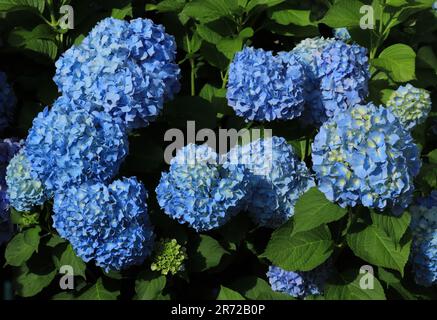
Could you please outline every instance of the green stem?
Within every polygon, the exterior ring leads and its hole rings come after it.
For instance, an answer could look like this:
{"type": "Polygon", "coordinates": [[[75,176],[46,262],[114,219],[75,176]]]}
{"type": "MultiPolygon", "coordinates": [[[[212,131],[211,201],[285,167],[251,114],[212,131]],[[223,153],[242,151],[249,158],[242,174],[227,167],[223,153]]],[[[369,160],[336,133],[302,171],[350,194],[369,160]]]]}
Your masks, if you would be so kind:
{"type": "Polygon", "coordinates": [[[226,87],[229,75],[229,68],[228,68],[224,76],[223,77],[223,73],[221,71],[222,85],[222,89],[225,89],[226,87]]]}
{"type": "Polygon", "coordinates": [[[193,58],[190,58],[191,74],[191,96],[195,96],[196,91],[195,88],[195,80],[196,76],[195,71],[195,63],[193,58]]]}

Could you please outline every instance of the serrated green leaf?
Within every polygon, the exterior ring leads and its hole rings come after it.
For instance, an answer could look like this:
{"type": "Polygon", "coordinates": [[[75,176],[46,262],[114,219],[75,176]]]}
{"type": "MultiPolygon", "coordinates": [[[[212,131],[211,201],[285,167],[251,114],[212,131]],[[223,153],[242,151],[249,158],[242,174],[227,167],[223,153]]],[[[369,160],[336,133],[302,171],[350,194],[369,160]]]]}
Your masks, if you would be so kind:
{"type": "Polygon", "coordinates": [[[397,82],[406,82],[415,79],[415,64],[416,54],[412,48],[407,45],[403,44],[395,44],[383,50],[377,59],[373,59],[371,62],[373,66],[386,72],[387,72],[392,79],[397,82]]]}
{"type": "Polygon", "coordinates": [[[408,259],[411,243],[411,239],[402,245],[397,243],[386,234],[385,231],[379,228],[374,225],[366,226],[363,230],[357,232],[351,233],[347,235],[347,243],[354,253],[355,255],[368,262],[375,265],[397,270],[403,274],[405,265],[408,259]]]}
{"type": "Polygon", "coordinates": [[[294,222],[293,233],[296,233],[313,229],[321,225],[338,220],[344,216],[348,211],[329,201],[322,192],[321,192],[315,187],[310,189],[300,197],[295,206],[294,222]]]}
{"type": "Polygon", "coordinates": [[[220,289],[219,296],[218,294],[217,300],[245,300],[245,298],[237,292],[223,286],[221,286],[220,289]]]}
{"type": "Polygon", "coordinates": [[[110,290],[105,287],[103,283],[102,278],[99,278],[96,283],[80,295],[77,299],[80,300],[116,300],[120,293],[118,290],[110,290]]]}
{"type": "Polygon", "coordinates": [[[34,296],[40,292],[52,282],[55,277],[57,273],[56,269],[51,265],[47,265],[47,267],[41,270],[34,272],[26,266],[22,266],[20,274],[16,279],[17,283],[17,294],[23,297],[30,297],[34,296]]]}
{"type": "Polygon", "coordinates": [[[70,243],[65,248],[60,256],[59,261],[59,267],[63,266],[64,265],[68,265],[72,267],[75,276],[80,276],[84,279],[86,279],[85,273],[86,267],[86,265],[84,261],[76,255],[70,243]]]}
{"type": "MultiPolygon", "coordinates": [[[[373,289],[369,288],[361,288],[360,281],[364,275],[358,273],[354,271],[349,270],[339,275],[335,282],[331,281],[327,283],[325,290],[325,299],[330,300],[384,300],[386,299],[384,291],[380,283],[376,277],[373,277],[373,289]]],[[[369,276],[367,273],[365,275],[369,276]]]]}
{"type": "Polygon", "coordinates": [[[273,10],[269,11],[269,17],[276,22],[282,25],[287,25],[292,24],[300,26],[305,26],[312,25],[310,18],[311,12],[310,10],[289,9],[285,10],[273,10]]]}
{"type": "Polygon", "coordinates": [[[360,13],[360,8],[365,4],[360,1],[356,0],[339,0],[334,3],[330,8],[324,17],[320,22],[322,22],[333,28],[358,26],[362,17],[360,13]]]}
{"type": "Polygon", "coordinates": [[[166,284],[166,277],[156,272],[148,271],[140,274],[138,278],[135,283],[135,289],[136,293],[135,300],[153,300],[158,299],[161,294],[166,284]]]}
{"type": "Polygon", "coordinates": [[[188,262],[190,267],[190,271],[198,272],[202,271],[218,266],[221,260],[224,255],[229,254],[229,252],[222,247],[218,241],[211,237],[206,235],[200,235],[198,240],[188,252],[189,258],[188,262]]]}
{"type": "Polygon", "coordinates": [[[392,216],[387,214],[377,213],[372,210],[371,213],[371,217],[374,225],[385,232],[389,236],[393,239],[395,243],[400,243],[401,239],[410,225],[411,217],[410,212],[405,212],[399,217],[392,216]]]}
{"type": "Polygon", "coordinates": [[[20,266],[29,259],[32,255],[38,249],[40,238],[39,233],[42,229],[39,226],[29,229],[28,229],[21,233],[18,233],[9,243],[6,249],[5,254],[6,263],[12,266],[20,266]]]}
{"type": "Polygon", "coordinates": [[[35,10],[40,13],[43,13],[45,5],[45,0],[2,0],[0,3],[0,11],[10,11],[8,12],[23,10],[35,10]]]}
{"type": "Polygon", "coordinates": [[[265,251],[262,256],[268,258],[273,264],[286,270],[295,271],[308,271],[313,269],[326,261],[333,251],[333,243],[329,229],[326,225],[307,231],[296,233],[292,231],[291,223],[287,223],[273,233],[265,251]]]}

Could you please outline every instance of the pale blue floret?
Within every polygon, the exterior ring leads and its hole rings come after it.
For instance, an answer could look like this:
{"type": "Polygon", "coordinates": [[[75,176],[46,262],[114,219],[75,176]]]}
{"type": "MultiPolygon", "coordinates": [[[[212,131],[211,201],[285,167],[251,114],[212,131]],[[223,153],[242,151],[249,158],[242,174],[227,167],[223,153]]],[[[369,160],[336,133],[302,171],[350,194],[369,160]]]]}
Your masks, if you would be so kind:
{"type": "Polygon", "coordinates": [[[97,266],[102,267],[105,271],[125,269],[130,266],[142,264],[151,253],[153,248],[154,236],[153,229],[150,223],[147,208],[147,192],[142,184],[135,178],[123,178],[109,184],[88,182],[78,186],[70,186],[62,192],[56,194],[54,201],[53,225],[61,237],[69,241],[77,255],[85,261],[95,260],[97,266]]]}
{"type": "MultiPolygon", "coordinates": [[[[35,173],[35,177],[41,180],[49,194],[61,190],[74,184],[80,184],[88,180],[108,181],[114,177],[118,172],[120,165],[128,153],[128,143],[125,127],[119,119],[114,119],[105,112],[88,112],[88,107],[80,107],[66,97],[60,96],[50,111],[48,107],[35,118],[27,138],[25,151],[35,173]]],[[[82,106],[87,106],[90,102],[78,102],[82,106]]]]}
{"type": "Polygon", "coordinates": [[[390,108],[394,115],[398,117],[401,122],[409,131],[419,124],[423,123],[431,110],[432,104],[430,95],[428,91],[424,89],[414,87],[409,83],[404,86],[400,86],[397,90],[392,93],[387,103],[387,107],[390,108]]]}
{"type": "Polygon", "coordinates": [[[294,207],[299,197],[315,184],[304,162],[300,161],[295,154],[292,148],[284,138],[276,137],[264,139],[259,139],[249,144],[242,146],[238,146],[232,149],[227,156],[231,163],[240,163],[246,166],[249,170],[250,187],[252,196],[247,197],[247,209],[251,217],[257,225],[273,228],[277,228],[288,220],[294,213],[294,207]]]}
{"type": "Polygon", "coordinates": [[[129,22],[111,18],[106,18],[97,24],[79,46],[74,46],[65,52],[61,58],[56,62],[56,73],[54,80],[58,86],[61,93],[67,96],[75,102],[82,101],[93,102],[85,105],[77,104],[75,106],[93,108],[88,111],[107,111],[111,116],[121,118],[129,129],[146,126],[158,116],[163,107],[164,102],[171,99],[179,90],[180,69],[175,62],[176,54],[176,46],[174,37],[166,34],[163,26],[154,24],[150,19],[135,19],[129,22]]]}
{"type": "Polygon", "coordinates": [[[161,179],[156,189],[157,199],[159,204],[166,214],[180,223],[186,223],[197,231],[207,231],[221,226],[242,209],[248,190],[247,170],[241,165],[235,165],[228,163],[220,163],[219,157],[212,149],[205,145],[201,146],[190,144],[177,151],[176,157],[171,160],[170,168],[168,173],[162,173],[161,179]]]}
{"type": "Polygon", "coordinates": [[[337,28],[335,29],[334,30],[334,37],[339,40],[346,41],[350,40],[351,38],[351,36],[347,28],[337,28]]]}
{"type": "Polygon", "coordinates": [[[34,178],[35,174],[32,173],[32,169],[23,149],[21,149],[19,153],[13,157],[8,166],[6,174],[7,191],[7,195],[10,205],[18,211],[30,211],[34,206],[43,204],[47,198],[43,183],[39,180],[34,178]]]}
{"type": "Polygon", "coordinates": [[[378,209],[391,208],[395,214],[401,213],[411,202],[414,189],[413,179],[418,174],[421,164],[419,151],[409,132],[389,110],[381,106],[378,107],[372,104],[366,105],[357,105],[337,115],[323,124],[315,138],[312,148],[313,169],[316,173],[319,188],[329,200],[337,202],[342,206],[354,206],[361,204],[366,207],[378,209]]]}
{"type": "Polygon", "coordinates": [[[234,109],[237,115],[249,121],[262,121],[289,120],[300,116],[304,106],[303,85],[305,77],[302,67],[298,61],[291,55],[284,58],[281,55],[275,56],[271,52],[247,47],[236,54],[229,68],[229,77],[227,89],[227,97],[229,105],[234,109]]]}

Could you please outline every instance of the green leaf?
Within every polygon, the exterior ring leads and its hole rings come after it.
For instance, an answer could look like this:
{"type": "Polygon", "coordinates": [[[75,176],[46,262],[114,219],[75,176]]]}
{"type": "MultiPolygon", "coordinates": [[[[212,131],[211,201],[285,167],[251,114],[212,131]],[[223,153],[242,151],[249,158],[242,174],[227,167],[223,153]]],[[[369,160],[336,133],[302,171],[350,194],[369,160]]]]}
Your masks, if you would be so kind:
{"type": "Polygon", "coordinates": [[[400,7],[409,3],[409,1],[407,0],[386,0],[386,5],[394,7],[400,7]]]}
{"type": "Polygon", "coordinates": [[[390,268],[399,271],[403,275],[405,265],[408,259],[411,243],[411,239],[402,245],[396,242],[383,230],[374,225],[370,225],[360,231],[353,233],[347,235],[347,243],[354,253],[355,255],[368,262],[375,265],[390,268]]]}
{"type": "Polygon", "coordinates": [[[16,279],[17,283],[17,294],[23,297],[32,297],[40,292],[52,282],[55,277],[57,273],[56,269],[52,265],[48,265],[44,268],[35,272],[31,270],[25,265],[21,267],[20,274],[16,279]]]}
{"type": "Polygon", "coordinates": [[[133,7],[132,9],[132,4],[129,4],[124,7],[120,9],[118,8],[113,8],[111,13],[111,17],[118,19],[124,19],[127,17],[133,17],[133,11],[132,13],[133,7]]]}
{"type": "Polygon", "coordinates": [[[261,7],[267,8],[275,6],[282,3],[286,1],[287,0],[250,0],[247,5],[245,9],[246,9],[246,12],[249,12],[256,8],[261,7]]]}
{"type": "Polygon", "coordinates": [[[317,187],[313,187],[301,196],[297,202],[295,208],[293,233],[296,233],[313,229],[321,225],[338,220],[344,216],[348,211],[329,201],[322,192],[319,191],[317,187]]]}
{"type": "Polygon", "coordinates": [[[313,269],[326,261],[333,251],[333,243],[329,229],[326,225],[307,231],[293,234],[291,224],[292,223],[288,222],[273,233],[265,251],[262,257],[268,258],[273,264],[286,270],[297,271],[308,271],[313,269]]]}
{"type": "Polygon", "coordinates": [[[155,9],[161,12],[180,12],[184,7],[186,3],[186,0],[164,0],[160,2],[155,6],[155,9]]]}
{"type": "Polygon", "coordinates": [[[202,39],[208,42],[216,45],[217,44],[223,39],[222,35],[221,35],[210,28],[202,24],[198,24],[197,27],[197,32],[202,39]]]}
{"type": "Polygon", "coordinates": [[[416,300],[416,299],[415,295],[411,293],[402,285],[401,280],[402,280],[400,276],[392,271],[380,267],[379,269],[378,267],[378,275],[380,280],[384,282],[389,286],[396,290],[404,299],[409,300],[416,300]]]}
{"type": "Polygon", "coordinates": [[[221,70],[225,70],[228,66],[230,61],[229,60],[225,55],[218,50],[216,46],[210,43],[204,42],[201,48],[200,52],[203,58],[211,65],[221,70]]]}
{"type": "Polygon", "coordinates": [[[416,55],[413,49],[407,45],[403,44],[395,44],[383,50],[377,59],[372,60],[372,65],[379,69],[387,72],[392,79],[397,82],[406,82],[415,79],[415,63],[416,55]]]}
{"type": "Polygon", "coordinates": [[[408,228],[411,220],[411,216],[409,212],[405,212],[399,217],[392,216],[387,214],[377,213],[372,210],[371,212],[371,216],[373,223],[373,225],[384,231],[390,238],[394,240],[395,243],[400,243],[401,239],[404,235],[408,228]]]}
{"type": "Polygon", "coordinates": [[[66,240],[62,239],[60,236],[53,234],[50,238],[46,243],[45,245],[49,247],[53,248],[60,244],[66,243],[66,240]]]}
{"type": "Polygon", "coordinates": [[[182,12],[182,14],[195,19],[203,23],[211,22],[218,19],[222,17],[227,17],[232,19],[233,15],[239,10],[238,2],[234,0],[194,0],[186,5],[182,12]]]}
{"type": "Polygon", "coordinates": [[[75,276],[80,276],[84,279],[86,279],[85,273],[86,267],[86,265],[84,261],[76,255],[71,245],[72,244],[68,244],[60,256],[58,264],[59,266],[68,265],[72,267],[75,276]]]}
{"type": "Polygon", "coordinates": [[[194,247],[188,252],[190,269],[195,272],[203,271],[214,267],[218,266],[221,260],[224,255],[229,254],[229,252],[222,247],[217,240],[209,236],[205,235],[200,235],[198,243],[194,243],[194,247]]]}
{"type": "Polygon", "coordinates": [[[15,266],[20,266],[29,259],[32,255],[38,248],[40,239],[39,234],[41,230],[39,226],[29,229],[28,229],[21,233],[18,233],[9,243],[6,249],[5,254],[5,258],[8,265],[15,266]]]}
{"type": "Polygon", "coordinates": [[[430,163],[435,164],[437,164],[437,149],[434,150],[427,154],[427,156],[430,162],[430,163]]]}
{"type": "Polygon", "coordinates": [[[286,10],[279,10],[277,11],[273,10],[269,11],[269,17],[276,22],[282,25],[287,25],[292,24],[300,26],[304,26],[313,25],[310,19],[311,11],[309,10],[290,9],[286,10]]]}
{"type": "Polygon", "coordinates": [[[30,31],[22,28],[17,28],[12,31],[9,36],[8,41],[12,46],[17,47],[21,47],[38,52],[44,54],[48,56],[52,59],[56,58],[58,49],[55,40],[55,35],[52,30],[49,26],[42,24],[44,25],[39,25],[30,31]]]}
{"type": "Polygon", "coordinates": [[[248,299],[253,300],[293,300],[294,298],[286,294],[278,292],[273,291],[270,285],[264,280],[255,276],[248,276],[237,279],[232,285],[231,288],[239,293],[248,299]]]}
{"type": "Polygon", "coordinates": [[[166,277],[156,272],[148,271],[146,272],[142,272],[139,276],[135,283],[135,289],[136,293],[135,300],[154,300],[159,298],[166,284],[166,277]]]}
{"type": "MultiPolygon", "coordinates": [[[[373,277],[373,281],[374,287],[372,288],[362,289],[360,285],[360,281],[363,275],[360,274],[355,271],[349,270],[339,275],[335,282],[331,281],[328,282],[325,289],[325,298],[328,300],[384,300],[386,299],[384,291],[380,283],[376,277],[373,277]]],[[[367,276],[369,274],[364,274],[367,276]]]]}
{"type": "Polygon", "coordinates": [[[102,278],[99,278],[96,283],[80,295],[77,299],[80,300],[116,300],[120,293],[118,290],[111,290],[106,288],[103,283],[102,278]]]}
{"type": "Polygon", "coordinates": [[[217,300],[245,300],[245,298],[237,292],[223,286],[221,286],[220,289],[219,296],[218,294],[217,300]]]}
{"type": "Polygon", "coordinates": [[[320,22],[324,23],[333,28],[358,26],[362,17],[360,13],[360,8],[365,4],[360,1],[356,0],[339,0],[334,3],[324,17],[320,22]]]}
{"type": "Polygon", "coordinates": [[[216,46],[218,50],[222,53],[230,60],[232,60],[236,52],[240,51],[243,45],[243,41],[241,38],[237,37],[238,38],[226,38],[219,41],[216,46]]]}
{"type": "Polygon", "coordinates": [[[45,0],[2,0],[0,3],[0,11],[10,11],[8,12],[23,10],[35,10],[40,13],[43,13],[45,5],[45,0]]]}

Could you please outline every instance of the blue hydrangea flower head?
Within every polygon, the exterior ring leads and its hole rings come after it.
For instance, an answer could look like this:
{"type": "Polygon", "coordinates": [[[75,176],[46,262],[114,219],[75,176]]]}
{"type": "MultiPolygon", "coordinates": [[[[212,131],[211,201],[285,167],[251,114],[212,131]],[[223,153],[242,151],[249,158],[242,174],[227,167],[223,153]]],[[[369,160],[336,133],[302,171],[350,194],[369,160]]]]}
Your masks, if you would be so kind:
{"type": "Polygon", "coordinates": [[[79,107],[90,107],[94,110],[108,112],[111,116],[121,118],[129,128],[145,127],[158,116],[163,107],[164,101],[172,99],[179,90],[180,69],[175,62],[176,54],[176,44],[173,36],[168,35],[162,25],[157,25],[148,19],[135,19],[129,22],[111,18],[106,18],[97,24],[79,46],[74,46],[68,50],[64,54],[56,63],[56,73],[54,80],[62,93],[74,101],[79,107]],[[76,103],[81,100],[94,103],[84,105],[76,103]]]}
{"type": "Polygon", "coordinates": [[[351,36],[347,28],[337,28],[335,29],[334,30],[334,37],[339,40],[345,41],[345,42],[351,39],[351,36]]]}
{"type": "Polygon", "coordinates": [[[53,225],[61,237],[69,241],[77,255],[85,261],[95,260],[97,266],[102,267],[105,271],[114,270],[121,270],[133,265],[139,265],[152,253],[154,238],[153,228],[150,223],[147,208],[147,192],[142,184],[135,178],[123,178],[108,184],[87,182],[79,186],[75,185],[69,187],[55,195],[53,211],[53,225]]]}
{"type": "Polygon", "coordinates": [[[430,95],[427,90],[415,87],[408,83],[404,86],[400,86],[397,90],[392,93],[387,103],[387,107],[390,108],[393,114],[398,117],[402,124],[409,130],[413,128],[417,125],[423,123],[431,110],[432,104],[430,95]]]}
{"type": "Polygon", "coordinates": [[[323,295],[325,284],[331,274],[330,263],[326,263],[310,271],[301,272],[303,271],[288,271],[276,266],[270,266],[267,275],[270,285],[274,291],[281,292],[297,298],[304,298],[311,295],[323,295]]]}
{"type": "MultiPolygon", "coordinates": [[[[109,181],[117,174],[121,163],[127,154],[128,150],[128,144],[125,126],[117,118],[113,118],[105,112],[88,112],[88,107],[79,107],[67,97],[62,96],[55,101],[51,111],[47,108],[38,115],[34,120],[26,141],[26,155],[29,160],[36,175],[44,184],[46,189],[49,194],[57,190],[61,190],[73,184],[79,184],[88,180],[109,181]]],[[[90,104],[89,102],[79,102],[84,106],[90,104]]]]}
{"type": "Polygon", "coordinates": [[[362,102],[368,94],[368,81],[370,76],[367,53],[366,49],[355,44],[349,45],[340,40],[319,38],[305,39],[295,47],[292,51],[303,66],[305,71],[306,77],[305,92],[306,108],[303,119],[307,123],[320,124],[337,113],[342,112],[349,107],[362,102]]]}
{"type": "Polygon", "coordinates": [[[250,187],[252,190],[252,197],[248,196],[247,205],[247,209],[253,221],[261,226],[272,228],[277,228],[288,220],[294,213],[294,207],[299,197],[315,184],[304,162],[300,161],[295,154],[291,146],[281,137],[273,137],[271,138],[258,139],[251,143],[241,146],[237,146],[232,149],[227,156],[230,163],[240,163],[246,166],[249,171],[250,187]]]}
{"type": "Polygon", "coordinates": [[[24,149],[21,149],[18,154],[13,157],[8,166],[6,176],[7,190],[7,194],[10,205],[19,211],[30,211],[34,206],[43,204],[46,199],[47,199],[43,184],[40,180],[34,178],[35,175],[32,172],[32,168],[29,161],[25,155],[24,149]]]}
{"type": "Polygon", "coordinates": [[[270,52],[255,48],[247,47],[236,54],[230,66],[229,73],[229,78],[227,88],[227,99],[230,106],[235,110],[236,114],[242,117],[246,120],[267,121],[271,121],[280,119],[285,120],[289,120],[297,117],[301,115],[304,106],[303,93],[304,73],[300,64],[293,55],[289,55],[285,58],[279,55],[275,56],[270,52]]]}
{"type": "Polygon", "coordinates": [[[0,186],[5,186],[6,184],[5,178],[6,176],[6,169],[10,161],[18,152],[22,146],[22,142],[15,138],[5,138],[7,139],[0,140],[0,186]]]}
{"type": "Polygon", "coordinates": [[[415,280],[417,284],[428,287],[437,284],[437,191],[435,190],[427,197],[418,199],[417,203],[410,207],[409,211],[411,212],[412,218],[410,227],[413,235],[413,241],[411,249],[410,260],[412,261],[413,269],[415,276],[415,280]]]}
{"type": "Polygon", "coordinates": [[[343,207],[361,204],[366,207],[378,209],[391,208],[395,214],[400,213],[408,206],[412,199],[412,193],[414,189],[413,178],[418,174],[421,164],[419,151],[410,134],[393,114],[386,108],[370,104],[364,105],[357,105],[337,115],[323,124],[315,138],[312,148],[313,169],[316,173],[319,188],[329,200],[337,202],[343,207]]]}
{"type": "Polygon", "coordinates": [[[8,127],[12,121],[13,116],[13,112],[16,102],[16,98],[14,93],[11,87],[7,81],[6,74],[0,71],[0,131],[2,131],[8,127]]]}
{"type": "Polygon", "coordinates": [[[162,173],[160,182],[156,189],[157,199],[159,204],[166,214],[181,223],[186,223],[197,231],[207,231],[222,226],[234,215],[240,211],[245,201],[248,183],[246,170],[244,166],[225,163],[221,163],[217,154],[207,145],[201,145],[189,144],[178,151],[175,157],[171,160],[169,173],[162,173]]]}

